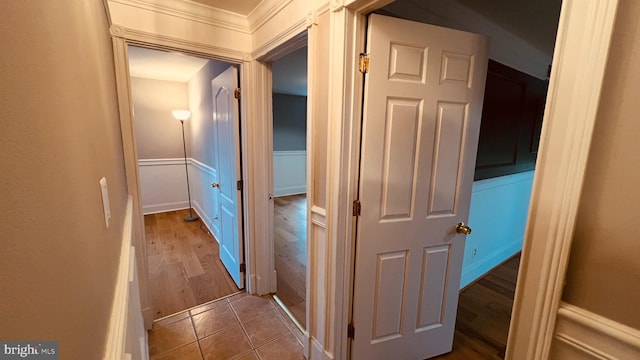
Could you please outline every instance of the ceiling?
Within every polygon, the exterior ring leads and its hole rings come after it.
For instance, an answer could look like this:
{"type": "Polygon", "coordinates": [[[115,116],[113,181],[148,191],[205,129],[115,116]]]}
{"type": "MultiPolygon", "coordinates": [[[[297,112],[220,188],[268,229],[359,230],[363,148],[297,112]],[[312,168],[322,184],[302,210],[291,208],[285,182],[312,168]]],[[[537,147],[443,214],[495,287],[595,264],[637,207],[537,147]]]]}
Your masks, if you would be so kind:
{"type": "Polygon", "coordinates": [[[457,0],[457,1],[481,14],[506,30],[527,41],[532,45],[542,51],[548,54],[552,54],[554,47],[561,5],[561,0],[492,0],[488,1],[468,0],[457,0]]]}
{"type": "Polygon", "coordinates": [[[191,0],[194,2],[213,7],[244,15],[248,15],[262,0],[191,0]]]}
{"type": "MultiPolygon", "coordinates": [[[[383,14],[395,16],[421,22],[433,23],[439,25],[450,26],[451,21],[446,21],[446,25],[438,23],[431,15],[436,15],[445,20],[455,19],[457,15],[454,9],[459,9],[460,5],[479,14],[501,28],[520,38],[547,55],[552,56],[554,48],[560,10],[562,0],[481,0],[396,0],[378,11],[383,14]]],[[[464,28],[461,30],[474,31],[476,30],[464,28]]]]}
{"type": "MultiPolygon", "coordinates": [[[[525,0],[447,0],[457,2],[480,13],[490,20],[523,39],[544,52],[552,55],[561,0],[539,0],[535,1],[525,0]]],[[[131,76],[169,81],[188,82],[209,60],[177,53],[153,50],[130,46],[128,50],[131,76]]],[[[278,93],[307,96],[307,54],[306,47],[290,54],[273,63],[273,91],[278,93]]],[[[262,0],[192,0],[198,3],[246,15],[252,11],[262,0]]],[[[445,0],[398,0],[389,6],[404,7],[429,11],[429,4],[441,2],[445,0]]]]}
{"type": "Polygon", "coordinates": [[[188,82],[209,61],[206,59],[186,55],[176,52],[170,52],[155,50],[132,46],[128,47],[130,73],[132,77],[146,78],[159,80],[179,82],[188,82]]]}
{"type": "MultiPolygon", "coordinates": [[[[185,83],[192,79],[198,71],[202,69],[208,61],[213,61],[176,52],[170,52],[150,49],[133,46],[128,46],[130,75],[134,77],[185,83]]],[[[273,75],[273,92],[294,95],[307,96],[307,48],[304,47],[285,56],[273,63],[272,67],[273,75]]]]}

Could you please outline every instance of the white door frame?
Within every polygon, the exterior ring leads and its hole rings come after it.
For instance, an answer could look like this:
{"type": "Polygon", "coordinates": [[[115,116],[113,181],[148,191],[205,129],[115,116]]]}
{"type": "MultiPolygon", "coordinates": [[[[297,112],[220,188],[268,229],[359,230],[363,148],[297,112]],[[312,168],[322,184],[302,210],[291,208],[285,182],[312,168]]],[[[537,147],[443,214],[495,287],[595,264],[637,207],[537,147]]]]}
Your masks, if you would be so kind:
{"type": "MultiPolygon", "coordinates": [[[[128,60],[127,45],[135,45],[153,49],[177,51],[210,59],[222,61],[240,66],[240,88],[248,88],[248,77],[246,69],[249,63],[247,54],[236,51],[207,46],[200,43],[184,41],[128,29],[118,25],[112,25],[110,29],[113,45],[116,80],[124,158],[128,192],[134,197],[134,221],[137,225],[134,231],[134,244],[137,250],[136,254],[139,267],[139,276],[141,299],[141,305],[146,328],[150,329],[152,324],[154,312],[152,303],[148,293],[148,263],[144,227],[144,223],[140,200],[140,180],[138,170],[138,159],[136,147],[132,109],[132,96],[128,60]]],[[[248,131],[241,133],[242,171],[244,180],[243,199],[244,237],[245,259],[247,274],[245,281],[246,292],[252,293],[256,292],[256,281],[255,270],[260,264],[260,258],[255,258],[250,250],[255,247],[255,233],[251,224],[253,213],[249,211],[253,200],[252,183],[250,175],[249,162],[245,158],[249,152],[248,131]]],[[[244,94],[240,104],[242,129],[248,129],[247,103],[251,97],[244,94]]]]}
{"type": "MultiPolygon", "coordinates": [[[[562,7],[544,122],[520,270],[506,355],[507,359],[545,359],[548,355],[561,294],[590,143],[600,94],[618,0],[564,0],[562,7]]],[[[347,338],[347,327],[351,319],[350,309],[354,254],[354,224],[350,209],[356,194],[357,175],[355,171],[359,152],[362,79],[355,66],[358,54],[364,51],[366,13],[388,4],[390,0],[332,0],[331,5],[331,33],[328,159],[327,239],[331,252],[328,257],[335,260],[337,271],[328,275],[333,281],[328,297],[332,300],[325,311],[333,313],[332,336],[324,351],[327,358],[346,359],[349,355],[349,342],[347,338]]]]}

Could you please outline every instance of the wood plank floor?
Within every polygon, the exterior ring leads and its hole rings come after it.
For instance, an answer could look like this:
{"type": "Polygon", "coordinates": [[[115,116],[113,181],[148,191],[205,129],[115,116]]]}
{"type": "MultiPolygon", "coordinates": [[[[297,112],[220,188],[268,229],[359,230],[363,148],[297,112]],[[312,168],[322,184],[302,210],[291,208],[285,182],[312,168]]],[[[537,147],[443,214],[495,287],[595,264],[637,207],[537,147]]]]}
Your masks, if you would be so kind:
{"type": "Polygon", "coordinates": [[[305,327],[306,313],[306,274],[307,264],[306,217],[306,194],[278,197],[274,199],[274,221],[275,234],[274,238],[275,264],[277,275],[277,290],[276,295],[303,327],[305,327]]]}
{"type": "Polygon", "coordinates": [[[217,242],[200,221],[184,223],[183,219],[189,214],[188,209],[144,216],[148,256],[149,272],[149,288],[156,319],[202,304],[239,291],[219,259],[219,251],[217,242]]]}
{"type": "Polygon", "coordinates": [[[493,270],[463,290],[460,294],[455,332],[452,352],[433,359],[444,360],[504,359],[512,307],[520,258],[518,254],[493,270]]]}

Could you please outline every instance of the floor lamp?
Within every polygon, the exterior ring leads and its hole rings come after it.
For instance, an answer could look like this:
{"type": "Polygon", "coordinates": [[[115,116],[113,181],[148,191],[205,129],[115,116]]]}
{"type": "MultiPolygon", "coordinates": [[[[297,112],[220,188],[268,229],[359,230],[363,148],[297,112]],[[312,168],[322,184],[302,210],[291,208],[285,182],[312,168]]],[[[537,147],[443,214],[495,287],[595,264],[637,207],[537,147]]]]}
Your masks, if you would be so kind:
{"type": "Polygon", "coordinates": [[[190,189],[188,171],[188,167],[186,153],[186,144],[184,130],[184,121],[188,119],[191,115],[190,111],[186,110],[175,110],[171,112],[175,118],[180,121],[182,129],[183,144],[184,158],[185,170],[186,174],[187,186],[189,205],[189,216],[185,217],[184,220],[186,222],[190,222],[197,221],[198,217],[193,215],[192,210],[190,194],[190,189]]]}

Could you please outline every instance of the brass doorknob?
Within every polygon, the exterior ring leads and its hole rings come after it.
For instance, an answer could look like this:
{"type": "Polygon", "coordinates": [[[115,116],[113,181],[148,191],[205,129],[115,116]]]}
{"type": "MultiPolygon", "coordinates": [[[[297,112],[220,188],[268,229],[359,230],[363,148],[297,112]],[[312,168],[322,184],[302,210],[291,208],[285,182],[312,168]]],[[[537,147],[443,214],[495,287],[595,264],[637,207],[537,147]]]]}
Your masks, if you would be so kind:
{"type": "Polygon", "coordinates": [[[462,234],[468,235],[471,234],[472,230],[469,226],[466,225],[462,222],[461,222],[457,224],[456,228],[456,232],[462,234]]]}
{"type": "Polygon", "coordinates": [[[212,185],[211,186],[214,188],[220,188],[220,184],[215,182],[214,182],[210,184],[212,185]]]}

